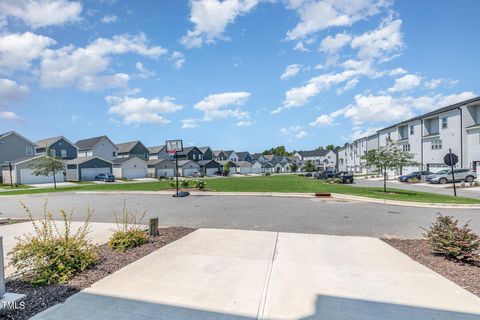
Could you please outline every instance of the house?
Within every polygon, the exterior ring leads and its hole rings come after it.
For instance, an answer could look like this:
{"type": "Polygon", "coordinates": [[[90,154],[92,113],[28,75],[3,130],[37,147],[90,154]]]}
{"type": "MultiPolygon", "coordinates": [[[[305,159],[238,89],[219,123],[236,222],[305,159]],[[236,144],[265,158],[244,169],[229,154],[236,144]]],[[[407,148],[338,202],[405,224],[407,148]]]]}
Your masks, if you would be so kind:
{"type": "Polygon", "coordinates": [[[312,161],[315,166],[317,170],[321,170],[334,169],[337,167],[337,155],[335,151],[331,150],[321,149],[306,151],[299,151],[293,154],[303,161],[312,161]]]}
{"type": "Polygon", "coordinates": [[[148,161],[148,166],[147,173],[148,171],[148,176],[153,178],[168,177],[173,177],[175,176],[176,168],[175,162],[170,160],[164,159],[153,159],[148,161]]]}
{"type": "Polygon", "coordinates": [[[116,145],[118,149],[118,158],[124,158],[137,157],[148,161],[150,152],[149,149],[144,146],[140,141],[137,140],[135,141],[128,142],[117,144],[116,145]]]}
{"type": "Polygon", "coordinates": [[[235,161],[236,168],[236,172],[239,174],[251,174],[252,172],[252,163],[247,161],[237,161],[236,163],[235,161]]]}
{"type": "Polygon", "coordinates": [[[259,161],[254,161],[252,165],[251,172],[252,173],[256,174],[260,174],[264,172],[264,170],[263,163],[259,161]]]}
{"type": "Polygon", "coordinates": [[[128,157],[122,157],[117,159],[113,161],[113,168],[112,172],[117,179],[130,179],[143,178],[147,177],[147,160],[132,155],[128,157]]]}
{"type": "Polygon", "coordinates": [[[338,150],[337,154],[338,156],[338,170],[341,171],[348,171],[347,166],[347,148],[346,146],[338,150]]]}
{"type": "Polygon", "coordinates": [[[293,170],[291,170],[291,166],[289,162],[284,162],[286,163],[279,162],[279,164],[281,167],[280,172],[283,173],[289,173],[293,170]]]}
{"type": "Polygon", "coordinates": [[[149,153],[149,160],[164,159],[173,159],[174,157],[168,154],[166,150],[166,146],[164,145],[159,145],[161,146],[148,147],[149,153]]]}
{"type": "Polygon", "coordinates": [[[197,162],[190,160],[178,160],[178,165],[180,176],[193,176],[194,173],[196,173],[200,172],[200,166],[197,162]]]}
{"type": "Polygon", "coordinates": [[[112,173],[113,162],[99,157],[93,156],[85,156],[74,159],[66,161],[66,179],[69,181],[93,181],[98,174],[105,173],[112,173]]]}
{"type": "Polygon", "coordinates": [[[268,162],[264,163],[263,164],[263,172],[266,173],[273,173],[274,171],[274,167],[275,167],[272,163],[268,162]]]}
{"type": "MultiPolygon", "coordinates": [[[[35,154],[35,143],[14,131],[10,131],[2,134],[0,134],[0,165],[15,160],[22,158],[34,156],[35,154]]],[[[0,170],[0,182],[2,182],[2,170],[0,170]]]]}
{"type": "Polygon", "coordinates": [[[203,160],[203,153],[197,147],[193,146],[191,147],[187,147],[183,149],[183,151],[177,153],[178,160],[186,160],[199,161],[203,160]]]}
{"type": "Polygon", "coordinates": [[[260,160],[258,161],[263,161],[260,159],[265,159],[264,163],[265,162],[269,162],[274,166],[279,162],[277,156],[275,155],[262,155],[262,157],[258,159],[260,160]]]}
{"type": "Polygon", "coordinates": [[[221,167],[219,163],[213,160],[204,160],[196,162],[198,163],[200,167],[200,171],[199,172],[206,176],[210,176],[217,175],[220,171],[221,167]]]}
{"type": "Polygon", "coordinates": [[[245,152],[237,152],[238,160],[238,161],[242,161],[253,162],[253,159],[251,155],[248,151],[243,151],[245,152]]]}
{"type": "MultiPolygon", "coordinates": [[[[43,176],[38,176],[34,175],[34,169],[40,158],[45,157],[42,155],[36,155],[34,156],[29,156],[14,160],[9,162],[2,165],[2,169],[3,183],[8,184],[30,184],[53,183],[54,179],[53,175],[43,176]],[[10,162],[12,166],[12,170],[10,173],[10,162]]],[[[65,179],[65,171],[60,171],[55,176],[55,180],[58,182],[63,182],[65,179]]]]}
{"type": "Polygon", "coordinates": [[[78,157],[98,157],[105,160],[110,161],[117,159],[118,155],[118,148],[106,135],[97,137],[80,140],[75,143],[78,149],[78,157]]]}
{"type": "Polygon", "coordinates": [[[213,160],[218,161],[226,161],[228,158],[227,154],[222,150],[217,150],[213,151],[213,160]]]}
{"type": "Polygon", "coordinates": [[[234,162],[230,161],[218,161],[218,162],[220,165],[220,169],[223,173],[224,172],[224,168],[227,163],[228,163],[229,167],[229,173],[231,174],[235,174],[237,171],[237,166],[234,162]]]}
{"type": "Polygon", "coordinates": [[[198,148],[202,153],[202,159],[205,160],[212,160],[214,159],[214,155],[213,152],[210,147],[200,147],[198,148]]]}
{"type": "Polygon", "coordinates": [[[468,102],[464,105],[462,113],[463,119],[462,123],[465,129],[465,134],[463,147],[462,166],[471,168],[472,170],[476,171],[478,176],[480,177],[480,102],[475,100],[472,102],[468,102]]]}
{"type": "Polygon", "coordinates": [[[238,157],[237,153],[236,152],[232,150],[227,150],[229,151],[224,151],[225,155],[226,153],[227,158],[226,160],[230,161],[235,162],[239,160],[238,157]]]}
{"type": "Polygon", "coordinates": [[[69,160],[77,158],[77,146],[61,135],[56,137],[40,140],[36,142],[36,154],[45,154],[47,149],[49,150],[52,156],[67,160],[69,160]]]}

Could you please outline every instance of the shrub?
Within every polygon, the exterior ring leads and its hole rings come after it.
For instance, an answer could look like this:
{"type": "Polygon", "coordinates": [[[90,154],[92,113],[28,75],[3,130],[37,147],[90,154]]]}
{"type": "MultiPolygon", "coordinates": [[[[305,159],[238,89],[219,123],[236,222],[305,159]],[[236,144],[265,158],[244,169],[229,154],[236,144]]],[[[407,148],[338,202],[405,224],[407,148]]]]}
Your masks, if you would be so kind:
{"type": "Polygon", "coordinates": [[[197,188],[199,190],[205,190],[206,186],[206,182],[201,180],[195,180],[194,183],[195,188],[197,188]]]}
{"type": "Polygon", "coordinates": [[[190,181],[191,180],[183,180],[179,183],[182,185],[180,186],[185,188],[189,187],[190,181]]]}
{"type": "Polygon", "coordinates": [[[43,210],[44,210],[43,219],[39,221],[35,221],[31,212],[22,202],[21,204],[25,211],[34,228],[34,235],[29,235],[19,238],[18,242],[10,253],[11,257],[10,265],[16,268],[17,272],[22,280],[33,284],[40,285],[61,283],[70,279],[76,272],[84,270],[96,263],[98,255],[97,248],[87,240],[92,212],[88,209],[87,218],[83,225],[73,234],[71,230],[71,222],[73,210],[68,213],[64,210],[60,210],[60,215],[63,221],[63,230],[60,230],[55,221],[52,214],[47,208],[47,202],[45,202],[43,210]]]}
{"type": "Polygon", "coordinates": [[[426,231],[424,235],[431,245],[433,252],[444,256],[448,258],[452,258],[460,261],[469,262],[476,262],[480,261],[480,239],[469,227],[468,223],[459,228],[458,224],[458,220],[454,220],[452,216],[443,216],[439,214],[435,222],[426,231]]]}
{"type": "Polygon", "coordinates": [[[417,183],[421,182],[420,179],[416,178],[411,178],[407,181],[410,183],[417,183]]]}
{"type": "Polygon", "coordinates": [[[176,183],[174,178],[170,178],[169,181],[170,188],[171,187],[173,188],[176,187],[176,183]]]}
{"type": "Polygon", "coordinates": [[[265,175],[266,176],[270,176],[272,174],[270,172],[266,172],[265,175]]]}
{"type": "Polygon", "coordinates": [[[109,240],[108,245],[111,249],[121,251],[119,252],[124,252],[131,248],[136,247],[143,244],[147,242],[149,238],[147,234],[143,229],[141,222],[145,215],[146,215],[147,211],[144,211],[140,217],[137,217],[137,214],[131,214],[126,207],[125,201],[124,203],[121,217],[118,217],[116,212],[114,209],[115,221],[116,219],[117,228],[109,240]]]}

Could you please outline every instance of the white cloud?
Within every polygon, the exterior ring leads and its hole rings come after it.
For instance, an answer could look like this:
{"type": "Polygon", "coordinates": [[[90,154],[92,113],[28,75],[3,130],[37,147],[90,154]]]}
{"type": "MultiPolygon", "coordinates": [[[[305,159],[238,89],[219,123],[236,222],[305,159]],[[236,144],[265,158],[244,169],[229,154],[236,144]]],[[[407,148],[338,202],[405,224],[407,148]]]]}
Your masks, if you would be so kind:
{"type": "Polygon", "coordinates": [[[121,116],[125,124],[133,124],[150,123],[163,125],[171,122],[167,119],[162,115],[165,114],[172,113],[182,109],[184,107],[174,102],[174,98],[168,97],[148,99],[141,97],[128,97],[108,96],[106,99],[110,107],[108,111],[111,114],[115,114],[121,116]]]}
{"type": "Polygon", "coordinates": [[[203,112],[203,121],[211,121],[217,119],[225,118],[246,119],[249,117],[249,113],[241,110],[240,107],[247,101],[251,94],[247,92],[224,92],[226,93],[212,94],[206,97],[195,105],[194,108],[203,112]]]}
{"type": "Polygon", "coordinates": [[[372,135],[376,133],[378,131],[384,128],[381,127],[369,127],[365,129],[364,130],[360,129],[355,130],[350,136],[350,140],[354,140],[367,137],[372,135]]]}
{"type": "Polygon", "coordinates": [[[68,46],[55,50],[48,49],[44,54],[40,69],[40,81],[42,86],[46,88],[74,86],[81,90],[88,91],[92,90],[126,86],[130,77],[123,73],[119,73],[111,75],[107,75],[101,74],[107,71],[111,63],[110,56],[132,53],[152,58],[156,58],[166,53],[167,50],[159,46],[151,46],[144,34],[135,35],[116,35],[112,39],[99,38],[84,48],[77,48],[73,46],[68,46]]]}
{"type": "Polygon", "coordinates": [[[178,51],[173,51],[169,59],[171,61],[173,61],[174,65],[175,68],[178,69],[182,68],[185,62],[186,61],[183,53],[178,51]]]}
{"type": "Polygon", "coordinates": [[[394,76],[403,75],[407,73],[407,71],[405,69],[401,68],[397,68],[390,70],[388,73],[389,75],[394,76]]]}
{"type": "Polygon", "coordinates": [[[198,127],[198,120],[196,119],[185,119],[181,120],[181,128],[183,129],[194,128],[198,127]]]}
{"type": "Polygon", "coordinates": [[[251,121],[247,121],[244,120],[237,122],[237,126],[242,127],[250,126],[254,123],[251,121]]]}
{"type": "Polygon", "coordinates": [[[279,130],[281,134],[282,134],[289,137],[293,137],[297,139],[301,139],[306,137],[308,136],[308,132],[304,130],[305,129],[301,126],[289,126],[291,127],[286,127],[282,128],[279,130]]]}
{"type": "Polygon", "coordinates": [[[327,0],[289,0],[287,3],[287,8],[297,11],[300,17],[300,21],[298,25],[287,33],[287,40],[296,40],[305,37],[322,30],[332,27],[349,26],[356,22],[377,14],[381,11],[381,9],[390,5],[390,1],[362,0],[349,1],[327,0]]]}
{"type": "Polygon", "coordinates": [[[331,126],[333,123],[334,118],[333,117],[329,115],[324,114],[319,116],[313,121],[308,125],[312,127],[323,126],[331,126]]]}
{"type": "Polygon", "coordinates": [[[218,0],[192,0],[191,5],[190,22],[195,25],[193,30],[188,30],[186,35],[182,37],[181,42],[185,47],[190,48],[200,47],[205,43],[209,44],[218,39],[223,40],[228,38],[223,34],[228,25],[234,22],[236,18],[249,12],[258,4],[260,0],[226,0],[222,1],[218,0]]]}
{"type": "Polygon", "coordinates": [[[403,43],[402,34],[400,30],[402,22],[400,19],[395,20],[384,20],[380,26],[376,29],[365,33],[359,36],[354,37],[350,44],[353,49],[358,49],[358,57],[361,59],[377,59],[380,61],[387,61],[391,59],[400,52],[404,45],[403,43]]]}
{"type": "Polygon", "coordinates": [[[418,75],[412,74],[408,74],[400,78],[395,79],[395,83],[392,87],[387,90],[392,93],[396,92],[400,92],[410,90],[420,86],[422,83],[422,77],[418,75]]]}
{"type": "Polygon", "coordinates": [[[155,75],[155,72],[147,69],[144,66],[141,62],[137,62],[135,65],[135,69],[139,72],[135,74],[135,76],[142,79],[146,79],[151,77],[155,75]]]}
{"type": "Polygon", "coordinates": [[[302,67],[302,65],[300,64],[292,64],[287,66],[284,72],[281,76],[280,79],[282,80],[286,80],[290,78],[294,77],[301,71],[302,67]]]}
{"type": "Polygon", "coordinates": [[[459,81],[458,80],[442,79],[432,79],[428,81],[426,81],[424,82],[424,86],[428,89],[432,89],[430,90],[436,89],[439,85],[450,87],[450,88],[455,86],[457,85],[459,81]]]}
{"type": "Polygon", "coordinates": [[[23,85],[21,85],[14,81],[7,79],[0,79],[0,103],[8,101],[16,101],[21,100],[27,95],[29,91],[27,87],[23,85]]]}
{"type": "Polygon", "coordinates": [[[319,50],[326,53],[330,55],[337,53],[339,49],[340,49],[346,45],[352,40],[352,36],[348,34],[344,33],[338,33],[340,34],[336,34],[333,38],[332,36],[328,36],[322,40],[320,45],[319,50]]]}
{"type": "Polygon", "coordinates": [[[115,14],[110,14],[112,15],[106,15],[102,18],[101,22],[105,24],[115,23],[118,22],[119,19],[118,18],[115,14]]]}
{"type": "Polygon", "coordinates": [[[20,70],[30,70],[33,61],[40,58],[48,47],[56,43],[56,41],[48,37],[34,34],[30,32],[26,32],[22,34],[18,33],[0,35],[0,73],[9,73],[20,70]]]}
{"type": "Polygon", "coordinates": [[[338,94],[336,95],[340,95],[347,91],[349,91],[356,87],[356,86],[359,82],[359,80],[354,78],[354,79],[349,80],[344,87],[337,89],[336,93],[338,94]]]}
{"type": "Polygon", "coordinates": [[[37,28],[55,25],[61,25],[70,22],[79,21],[82,8],[81,3],[76,1],[58,0],[15,0],[11,1],[7,0],[0,0],[0,20],[4,20],[8,18],[12,18],[20,20],[32,28],[37,28]]]}
{"type": "Polygon", "coordinates": [[[23,119],[15,113],[11,111],[0,111],[0,119],[8,121],[21,122],[25,121],[23,119]]]}

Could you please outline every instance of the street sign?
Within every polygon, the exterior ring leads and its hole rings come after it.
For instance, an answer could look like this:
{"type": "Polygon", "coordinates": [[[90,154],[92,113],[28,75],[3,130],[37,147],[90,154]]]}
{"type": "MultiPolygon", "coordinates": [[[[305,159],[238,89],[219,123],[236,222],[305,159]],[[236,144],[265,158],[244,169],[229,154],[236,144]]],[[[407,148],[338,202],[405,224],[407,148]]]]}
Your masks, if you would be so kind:
{"type": "Polygon", "coordinates": [[[458,156],[452,153],[449,153],[444,156],[444,163],[449,166],[455,166],[458,162],[458,156]]]}

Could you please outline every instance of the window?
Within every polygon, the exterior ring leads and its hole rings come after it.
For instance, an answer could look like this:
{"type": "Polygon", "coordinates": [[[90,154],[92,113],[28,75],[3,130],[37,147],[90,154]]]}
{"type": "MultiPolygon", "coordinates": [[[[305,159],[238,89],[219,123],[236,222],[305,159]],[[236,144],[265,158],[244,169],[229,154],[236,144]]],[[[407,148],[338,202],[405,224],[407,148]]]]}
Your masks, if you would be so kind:
{"type": "Polygon", "coordinates": [[[33,155],[33,147],[31,146],[27,146],[26,149],[26,154],[27,156],[32,155],[33,155]]]}
{"type": "Polygon", "coordinates": [[[404,144],[402,147],[404,151],[408,151],[409,153],[410,149],[410,144],[404,144]]]}
{"type": "Polygon", "coordinates": [[[113,158],[114,157],[116,157],[116,152],[114,150],[112,153],[113,158]]]}
{"type": "Polygon", "coordinates": [[[144,158],[147,159],[148,159],[148,153],[144,153],[144,158]]]}
{"type": "Polygon", "coordinates": [[[196,154],[193,154],[192,156],[193,160],[196,160],[196,154]]]}
{"type": "Polygon", "coordinates": [[[442,149],[442,140],[438,139],[436,140],[432,140],[431,145],[431,149],[433,150],[437,150],[442,149]]]}
{"type": "Polygon", "coordinates": [[[443,117],[441,120],[441,125],[442,129],[446,129],[448,126],[448,119],[447,117],[443,117]]]}
{"type": "Polygon", "coordinates": [[[414,135],[414,125],[410,125],[410,135],[414,135]]]}
{"type": "Polygon", "coordinates": [[[67,156],[67,150],[65,149],[61,149],[61,156],[62,158],[66,158],[67,156]]]}
{"type": "Polygon", "coordinates": [[[52,157],[56,157],[56,150],[54,149],[50,149],[51,155],[52,157]]]}

